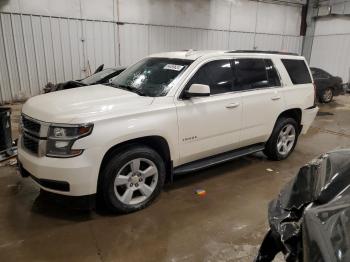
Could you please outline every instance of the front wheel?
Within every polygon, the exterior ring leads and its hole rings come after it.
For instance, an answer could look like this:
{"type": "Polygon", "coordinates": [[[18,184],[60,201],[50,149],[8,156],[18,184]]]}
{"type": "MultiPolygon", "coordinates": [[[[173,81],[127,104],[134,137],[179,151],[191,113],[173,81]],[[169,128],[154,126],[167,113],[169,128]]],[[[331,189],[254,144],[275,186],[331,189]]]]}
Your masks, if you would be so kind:
{"type": "Polygon", "coordinates": [[[264,152],[267,157],[273,160],[282,160],[287,158],[291,154],[294,149],[297,142],[298,136],[299,134],[297,122],[292,118],[285,118],[283,117],[278,119],[271,136],[266,144],[264,152]]]}
{"type": "Polygon", "coordinates": [[[103,197],[104,202],[111,211],[121,213],[128,213],[142,209],[149,205],[160,193],[164,184],[166,171],[164,161],[158,153],[151,148],[143,146],[132,146],[114,155],[109,161],[101,173],[101,179],[99,188],[99,192],[103,197]]]}

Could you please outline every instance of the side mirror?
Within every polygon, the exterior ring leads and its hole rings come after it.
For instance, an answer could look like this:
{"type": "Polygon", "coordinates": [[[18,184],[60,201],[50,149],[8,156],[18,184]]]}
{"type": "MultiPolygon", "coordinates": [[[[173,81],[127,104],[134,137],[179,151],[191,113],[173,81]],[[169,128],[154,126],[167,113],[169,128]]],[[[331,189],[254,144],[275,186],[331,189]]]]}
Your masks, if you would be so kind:
{"type": "Polygon", "coordinates": [[[184,94],[186,98],[197,97],[211,96],[210,95],[210,88],[208,85],[196,84],[192,84],[189,89],[185,91],[185,94],[184,94]]]}

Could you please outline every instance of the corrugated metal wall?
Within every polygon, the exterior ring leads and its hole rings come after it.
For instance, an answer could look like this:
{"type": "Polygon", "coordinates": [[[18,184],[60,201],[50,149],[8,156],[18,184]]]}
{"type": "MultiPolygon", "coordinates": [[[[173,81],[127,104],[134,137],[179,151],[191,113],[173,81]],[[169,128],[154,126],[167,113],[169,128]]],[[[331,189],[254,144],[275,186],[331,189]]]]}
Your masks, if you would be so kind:
{"type": "Polygon", "coordinates": [[[322,68],[334,75],[342,77],[344,82],[349,82],[350,80],[350,18],[346,17],[340,17],[336,18],[322,18],[316,21],[315,35],[313,42],[310,64],[313,66],[322,68]]]}
{"type": "MultiPolygon", "coordinates": [[[[43,15],[37,13],[44,13],[49,11],[38,9],[45,5],[46,0],[41,0],[43,4],[37,6],[35,10],[40,10],[34,15],[12,12],[0,12],[0,103],[20,100],[40,93],[47,82],[55,83],[73,79],[78,79],[90,74],[98,66],[103,63],[107,67],[119,65],[128,65],[151,53],[174,50],[193,49],[260,49],[286,51],[300,53],[301,49],[302,37],[298,36],[300,21],[300,7],[284,6],[237,0],[237,2],[225,1],[211,1],[211,6],[202,5],[200,1],[188,3],[185,5],[198,5],[194,8],[205,8],[200,12],[207,12],[210,19],[210,24],[206,25],[206,20],[202,13],[196,14],[194,18],[182,12],[181,8],[169,2],[158,1],[165,6],[158,10],[150,3],[142,2],[152,13],[155,9],[160,14],[141,18],[135,10],[141,2],[120,0],[120,13],[117,20],[114,12],[109,12],[115,6],[115,0],[102,0],[109,8],[105,9],[107,19],[112,19],[107,21],[84,18],[90,13],[98,19],[104,15],[93,12],[94,8],[81,0],[83,15],[79,19],[79,1],[67,2],[72,5],[72,18],[43,15]],[[171,21],[164,19],[168,16],[162,11],[167,8],[179,13],[175,18],[169,13],[171,21]],[[274,11],[276,15],[272,22],[269,11],[274,11]],[[222,12],[225,16],[212,15],[211,12],[222,12]],[[186,28],[185,23],[194,25],[186,28]],[[174,19],[181,16],[184,18],[179,20],[174,19]],[[118,19],[126,22],[121,24],[118,19]],[[193,18],[192,22],[185,21],[193,18]]],[[[28,3],[26,10],[32,6],[28,3]]]]}
{"type": "Polygon", "coordinates": [[[69,80],[82,78],[87,75],[99,65],[103,63],[108,67],[118,65],[118,57],[116,45],[116,24],[108,22],[83,20],[41,16],[0,13],[0,102],[6,102],[20,100],[40,93],[40,92],[47,82],[51,82],[55,83],[69,80]]]}
{"type": "Polygon", "coordinates": [[[302,38],[298,36],[294,36],[245,32],[235,32],[215,30],[187,28],[149,25],[126,24],[120,27],[120,47],[121,65],[127,65],[132,63],[148,54],[158,52],[191,49],[255,49],[281,51],[285,51],[297,53],[301,53],[301,42],[302,38]]]}

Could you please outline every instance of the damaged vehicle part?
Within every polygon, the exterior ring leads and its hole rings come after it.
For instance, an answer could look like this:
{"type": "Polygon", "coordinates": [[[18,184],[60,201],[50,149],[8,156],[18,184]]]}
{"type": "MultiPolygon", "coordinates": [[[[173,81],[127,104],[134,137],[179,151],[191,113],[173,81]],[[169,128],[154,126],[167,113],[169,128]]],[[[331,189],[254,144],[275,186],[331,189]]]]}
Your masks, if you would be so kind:
{"type": "Polygon", "coordinates": [[[307,262],[326,261],[330,262],[337,261],[350,261],[350,149],[333,151],[322,155],[301,168],[297,176],[283,188],[278,197],[269,203],[268,217],[270,229],[264,239],[259,251],[256,261],[272,261],[277,253],[282,252],[284,253],[286,261],[309,261],[307,262]]]}
{"type": "Polygon", "coordinates": [[[75,88],[83,86],[88,86],[98,84],[102,84],[107,83],[114,77],[118,75],[126,69],[125,67],[121,67],[109,68],[103,70],[103,65],[100,65],[93,74],[83,79],[77,80],[72,80],[65,82],[56,84],[56,85],[50,82],[46,85],[44,89],[44,93],[46,93],[63,90],[75,88]]]}

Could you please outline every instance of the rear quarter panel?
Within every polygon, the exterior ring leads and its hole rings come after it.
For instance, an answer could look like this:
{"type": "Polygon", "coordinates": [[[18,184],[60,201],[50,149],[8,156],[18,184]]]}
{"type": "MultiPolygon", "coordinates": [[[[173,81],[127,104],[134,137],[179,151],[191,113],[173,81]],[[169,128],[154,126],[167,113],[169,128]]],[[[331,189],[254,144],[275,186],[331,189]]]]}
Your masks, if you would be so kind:
{"type": "MultiPolygon", "coordinates": [[[[313,83],[294,85],[291,80],[287,71],[281,60],[282,58],[291,59],[300,59],[300,57],[281,57],[281,59],[276,59],[275,62],[280,74],[284,88],[280,91],[283,93],[284,99],[284,110],[295,108],[305,109],[313,106],[314,102],[314,88],[313,83]]],[[[310,75],[313,82],[313,79],[310,70],[306,61],[304,60],[309,70],[310,75]]]]}

